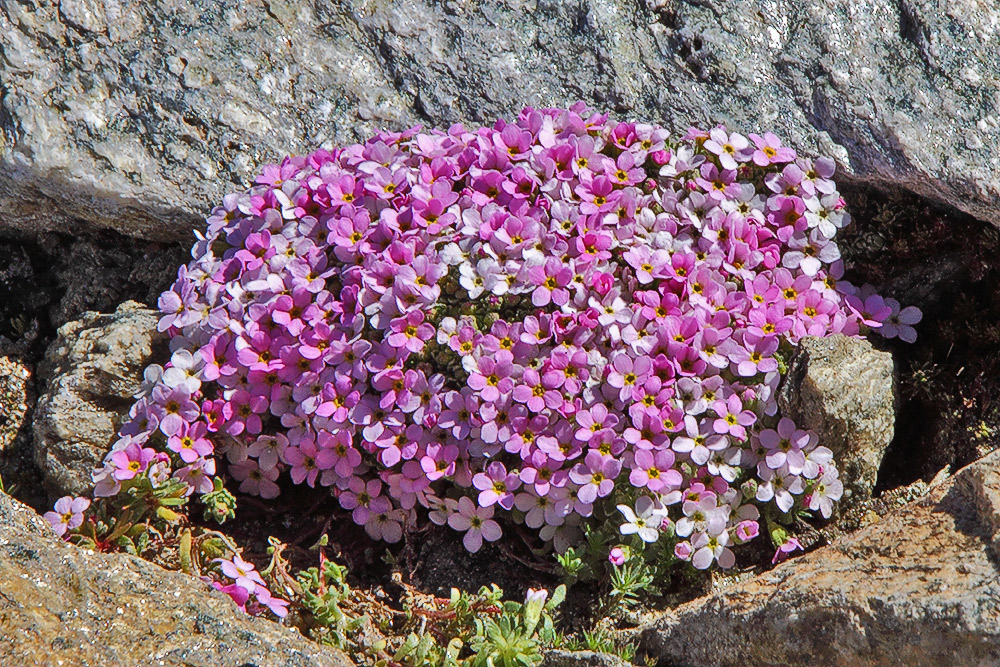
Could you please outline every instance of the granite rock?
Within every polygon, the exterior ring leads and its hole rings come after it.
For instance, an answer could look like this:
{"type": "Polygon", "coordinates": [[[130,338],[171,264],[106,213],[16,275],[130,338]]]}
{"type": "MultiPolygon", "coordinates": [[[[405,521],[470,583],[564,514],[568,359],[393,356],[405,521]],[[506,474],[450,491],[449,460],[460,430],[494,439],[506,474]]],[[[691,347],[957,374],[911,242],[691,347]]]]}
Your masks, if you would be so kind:
{"type": "Polygon", "coordinates": [[[545,653],[540,667],[627,667],[628,663],[619,657],[610,654],[592,651],[577,651],[553,650],[545,653]]]}
{"type": "Polygon", "coordinates": [[[847,492],[843,504],[850,506],[871,498],[883,457],[894,436],[896,394],[893,357],[890,353],[876,350],[869,341],[838,335],[821,338],[803,338],[779,393],[779,405],[782,415],[791,418],[799,427],[812,429],[818,434],[820,443],[831,450],[847,492]]]}
{"type": "Polygon", "coordinates": [[[133,395],[139,388],[144,368],[155,358],[166,358],[166,336],[157,332],[158,313],[136,302],[125,302],[112,314],[86,313],[83,318],[63,325],[39,369],[39,375],[45,379],[46,385],[39,398],[34,418],[35,461],[41,471],[50,496],[89,494],[93,487],[91,471],[98,467],[114,442],[117,431],[134,402],[133,395]]]}
{"type": "Polygon", "coordinates": [[[832,544],[785,563],[775,569],[686,604],[647,624],[641,631],[641,648],[665,665],[757,665],[865,667],[880,665],[1000,665],[1000,580],[998,576],[1000,537],[1000,452],[995,452],[933,487],[927,494],[875,523],[832,544]]]}
{"type": "Polygon", "coordinates": [[[240,612],[231,599],[193,576],[167,571],[141,559],[123,554],[103,554],[75,547],[58,538],[44,520],[25,506],[0,492],[0,665],[71,665],[83,667],[165,665],[209,667],[219,665],[287,665],[291,667],[351,667],[352,663],[345,655],[312,642],[290,628],[240,612]]]}
{"type": "Polygon", "coordinates": [[[744,133],[772,129],[803,153],[833,155],[852,178],[871,184],[891,183],[996,223],[1000,213],[1000,8],[971,0],[822,0],[804,5],[784,0],[645,0],[514,0],[315,3],[307,0],[157,0],[4,0],[0,5],[0,208],[6,212],[0,226],[33,232],[58,229],[109,228],[150,239],[182,238],[229,191],[243,189],[264,161],[368,136],[375,128],[489,122],[528,106],[562,105],[580,99],[625,118],[662,123],[681,133],[691,124],[723,122],[744,133]]]}
{"type": "Polygon", "coordinates": [[[28,416],[34,405],[35,398],[31,380],[31,372],[29,367],[18,359],[4,356],[0,358],[0,454],[8,449],[21,434],[28,416]]]}
{"type": "Polygon", "coordinates": [[[48,501],[41,489],[41,480],[33,461],[32,416],[36,400],[32,366],[17,356],[0,356],[0,482],[7,493],[15,493],[26,502],[37,505],[43,504],[48,501]]]}

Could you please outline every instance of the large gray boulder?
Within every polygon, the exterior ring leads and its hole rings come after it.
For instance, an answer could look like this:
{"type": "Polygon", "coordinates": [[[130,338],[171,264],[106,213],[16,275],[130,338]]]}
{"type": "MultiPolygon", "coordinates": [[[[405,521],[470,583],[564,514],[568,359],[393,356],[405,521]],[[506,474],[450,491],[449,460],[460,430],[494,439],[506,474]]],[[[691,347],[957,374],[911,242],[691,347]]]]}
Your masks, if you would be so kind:
{"type": "Polygon", "coordinates": [[[308,640],[294,630],[263,619],[247,616],[226,596],[193,576],[167,571],[141,559],[123,554],[103,554],[73,546],[59,539],[44,520],[27,507],[0,492],[0,665],[77,665],[83,667],[127,667],[145,665],[194,666],[279,665],[293,667],[352,667],[353,663],[341,653],[308,640]]]}
{"type": "Polygon", "coordinates": [[[665,664],[673,665],[854,667],[881,665],[1000,665],[1000,581],[996,575],[1000,552],[1000,452],[996,452],[959,471],[955,476],[929,490],[927,495],[863,529],[747,581],[736,584],[667,612],[641,630],[642,648],[665,664]]]}
{"type": "Polygon", "coordinates": [[[368,136],[374,128],[488,122],[527,106],[564,105],[578,98],[627,118],[660,122],[682,133],[690,123],[724,122],[743,132],[774,130],[803,153],[832,155],[858,180],[904,187],[990,221],[1000,219],[1000,13],[993,3],[943,0],[822,0],[805,4],[690,0],[535,0],[519,0],[314,3],[308,0],[245,2],[205,0],[2,0],[0,8],[0,208],[6,212],[0,225],[34,232],[90,225],[148,238],[182,238],[226,192],[245,187],[264,161],[368,136]]]}
{"type": "Polygon", "coordinates": [[[39,468],[50,496],[89,495],[93,488],[90,472],[100,465],[115,440],[117,432],[134,401],[133,394],[138,391],[145,366],[152,362],[156,353],[166,359],[166,336],[156,331],[158,312],[135,302],[125,302],[113,314],[85,313],[82,318],[63,325],[39,369],[39,374],[46,379],[46,386],[38,401],[34,418],[35,461],[39,468]]]}

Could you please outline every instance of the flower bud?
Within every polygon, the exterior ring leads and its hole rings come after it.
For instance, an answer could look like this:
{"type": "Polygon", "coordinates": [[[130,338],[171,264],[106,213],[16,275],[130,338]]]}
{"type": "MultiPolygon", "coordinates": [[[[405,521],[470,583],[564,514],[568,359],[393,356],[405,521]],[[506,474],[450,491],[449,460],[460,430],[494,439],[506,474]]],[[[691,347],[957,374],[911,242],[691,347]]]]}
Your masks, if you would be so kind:
{"type": "Polygon", "coordinates": [[[649,157],[656,165],[661,166],[668,163],[670,161],[671,155],[670,151],[664,150],[656,151],[649,154],[649,157]]]}
{"type": "Polygon", "coordinates": [[[623,565],[625,561],[625,555],[623,550],[619,547],[615,547],[610,550],[609,557],[609,562],[613,565],[617,567],[623,565]]]}

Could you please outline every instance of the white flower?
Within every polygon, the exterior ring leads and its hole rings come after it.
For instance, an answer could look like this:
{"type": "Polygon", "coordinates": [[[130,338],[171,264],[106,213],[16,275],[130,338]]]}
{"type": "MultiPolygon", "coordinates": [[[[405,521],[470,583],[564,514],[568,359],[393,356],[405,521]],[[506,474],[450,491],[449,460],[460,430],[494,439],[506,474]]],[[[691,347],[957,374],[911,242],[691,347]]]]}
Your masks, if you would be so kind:
{"type": "Polygon", "coordinates": [[[183,387],[187,393],[193,394],[201,388],[201,381],[198,375],[206,363],[200,354],[195,355],[186,349],[179,349],[171,355],[171,367],[162,372],[162,380],[165,385],[172,388],[183,387]]]}
{"type": "Polygon", "coordinates": [[[637,534],[644,542],[651,543],[657,541],[659,534],[659,528],[667,514],[666,510],[649,496],[642,496],[636,501],[635,512],[631,507],[622,504],[617,506],[627,521],[619,527],[622,535],[637,534]]]}
{"type": "Polygon", "coordinates": [[[711,566],[713,561],[717,561],[722,569],[727,569],[735,565],[735,557],[732,551],[727,548],[729,538],[725,522],[712,522],[705,531],[692,536],[691,545],[695,550],[692,559],[692,565],[698,569],[706,569],[711,566]]]}
{"type": "Polygon", "coordinates": [[[460,265],[460,283],[467,291],[471,299],[476,299],[482,294],[485,289],[485,285],[484,278],[478,274],[476,268],[470,263],[464,263],[460,265]]]}
{"type": "Polygon", "coordinates": [[[824,470],[823,477],[817,481],[815,486],[809,497],[809,509],[814,511],[818,509],[824,518],[829,518],[833,510],[833,502],[840,499],[843,493],[843,484],[838,478],[836,469],[829,468],[824,470]]]}
{"type": "Polygon", "coordinates": [[[164,372],[162,366],[156,364],[152,364],[143,371],[143,380],[140,385],[139,391],[132,396],[137,399],[150,396],[153,390],[161,380],[164,372]]]}
{"type": "Polygon", "coordinates": [[[446,264],[450,266],[460,265],[468,259],[457,243],[452,242],[444,246],[439,253],[439,258],[446,264]]]}

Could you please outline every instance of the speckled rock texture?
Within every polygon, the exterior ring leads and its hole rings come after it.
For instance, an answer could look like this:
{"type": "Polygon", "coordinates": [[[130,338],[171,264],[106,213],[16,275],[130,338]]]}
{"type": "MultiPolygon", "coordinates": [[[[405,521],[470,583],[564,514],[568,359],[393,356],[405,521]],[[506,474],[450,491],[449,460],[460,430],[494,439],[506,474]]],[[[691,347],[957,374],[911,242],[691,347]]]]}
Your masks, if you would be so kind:
{"type": "Polygon", "coordinates": [[[1000,452],[996,452],[963,469],[915,501],[878,522],[827,546],[781,565],[771,571],[679,607],[643,628],[641,647],[667,665],[862,667],[902,665],[998,665],[1000,656],[1000,452]]]}
{"type": "Polygon", "coordinates": [[[230,599],[195,577],[165,570],[140,559],[123,554],[101,554],[71,546],[58,538],[35,512],[6,495],[0,493],[0,663],[6,667],[37,666],[124,667],[160,665],[194,667],[240,666],[349,667],[353,664],[346,656],[308,640],[292,629],[241,613],[230,599]]]}
{"type": "Polygon", "coordinates": [[[804,4],[785,0],[571,0],[416,0],[412,2],[265,0],[1,0],[0,5],[0,209],[6,211],[0,226],[30,231],[95,227],[156,239],[184,237],[225,193],[245,187],[264,161],[368,136],[373,129],[489,122],[528,106],[564,105],[579,98],[624,118],[660,122],[681,133],[692,123],[725,122],[742,133],[772,129],[801,152],[833,155],[848,173],[867,183],[890,183],[947,203],[985,220],[1000,220],[1000,11],[995,4],[973,0],[821,0],[804,4]]]}
{"type": "Polygon", "coordinates": [[[139,388],[144,368],[158,351],[160,358],[166,358],[166,336],[155,331],[159,313],[135,302],[125,302],[112,314],[86,313],[83,318],[63,325],[39,369],[40,375],[46,379],[46,386],[38,401],[34,419],[35,461],[42,473],[50,496],[89,494],[92,489],[91,471],[100,464],[113,443],[118,429],[134,401],[133,395],[139,388]]]}
{"type": "Polygon", "coordinates": [[[841,510],[870,499],[885,452],[894,436],[896,391],[893,359],[890,353],[876,350],[870,342],[841,335],[822,338],[803,338],[799,351],[790,364],[789,373],[779,393],[779,405],[782,415],[790,417],[799,427],[812,429],[818,434],[821,444],[831,449],[845,487],[849,491],[841,505],[841,510]]]}
{"type": "Polygon", "coordinates": [[[591,651],[575,651],[553,650],[546,653],[540,667],[627,667],[629,663],[614,655],[591,651]]]}
{"type": "Polygon", "coordinates": [[[31,418],[36,399],[32,366],[18,356],[0,356],[0,479],[6,492],[18,494],[25,502],[36,504],[45,503],[47,499],[41,489],[40,477],[34,465],[31,418]]]}
{"type": "Polygon", "coordinates": [[[27,365],[15,358],[5,356],[0,358],[0,454],[8,449],[21,434],[27,417],[34,404],[35,398],[33,389],[30,382],[31,372],[27,365]]]}

